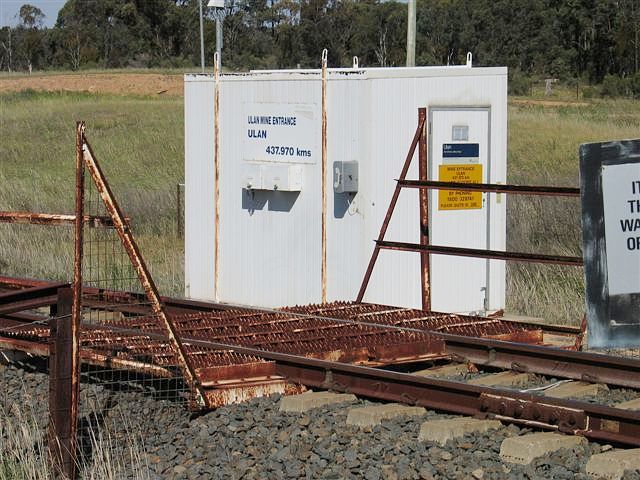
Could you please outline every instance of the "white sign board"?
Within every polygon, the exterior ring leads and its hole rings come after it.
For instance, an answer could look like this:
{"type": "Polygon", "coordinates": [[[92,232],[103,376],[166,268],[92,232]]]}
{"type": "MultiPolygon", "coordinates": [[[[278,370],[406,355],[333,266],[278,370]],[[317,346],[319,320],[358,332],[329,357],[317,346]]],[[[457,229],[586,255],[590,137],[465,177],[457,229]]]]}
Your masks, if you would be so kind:
{"type": "Polygon", "coordinates": [[[609,295],[636,293],[640,293],[640,163],[628,163],[616,165],[602,165],[602,186],[605,228],[605,234],[609,295]]]}
{"type": "Polygon", "coordinates": [[[315,163],[319,155],[318,146],[318,140],[321,128],[321,121],[318,115],[317,104],[245,103],[244,128],[242,129],[243,157],[244,161],[259,162],[270,162],[303,163],[310,164],[315,163]]]}

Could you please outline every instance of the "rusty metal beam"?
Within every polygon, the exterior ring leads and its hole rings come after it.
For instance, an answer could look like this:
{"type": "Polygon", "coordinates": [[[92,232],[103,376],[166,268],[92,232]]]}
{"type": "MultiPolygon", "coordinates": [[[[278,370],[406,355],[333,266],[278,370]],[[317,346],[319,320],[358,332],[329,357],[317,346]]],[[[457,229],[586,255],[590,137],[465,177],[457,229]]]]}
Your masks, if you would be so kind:
{"type": "Polygon", "coordinates": [[[321,76],[321,107],[322,113],[321,122],[321,300],[324,304],[327,300],[327,280],[328,276],[327,261],[327,211],[328,207],[327,200],[327,164],[328,160],[327,131],[328,125],[327,108],[328,104],[327,97],[327,64],[328,52],[325,48],[322,53],[321,76]]]}
{"type": "Polygon", "coordinates": [[[599,382],[629,388],[640,388],[640,361],[634,359],[531,345],[468,337],[464,338],[456,335],[442,334],[445,345],[445,352],[452,356],[463,358],[475,364],[515,370],[597,383],[599,382]]]}
{"type": "MultiPolygon", "coordinates": [[[[426,119],[427,113],[426,108],[418,108],[418,123],[423,125],[418,147],[419,161],[419,176],[420,180],[428,180],[427,126],[426,119]]],[[[431,310],[430,266],[430,258],[427,252],[420,253],[421,265],[422,310],[431,310]]],[[[420,244],[426,246],[430,244],[429,235],[429,213],[428,190],[420,190],[419,194],[420,218],[420,244]]]]}
{"type": "MultiPolygon", "coordinates": [[[[101,309],[115,310],[128,313],[147,314],[151,312],[146,295],[132,292],[117,291],[83,286],[83,301],[86,306],[101,309]]],[[[166,297],[160,297],[168,312],[172,314],[236,309],[237,306],[212,302],[166,297]]],[[[28,288],[41,287],[51,287],[55,289],[60,283],[51,281],[0,276],[0,289],[12,291],[28,288]]]]}
{"type": "MultiPolygon", "coordinates": [[[[420,109],[425,110],[425,114],[419,117],[419,121],[411,144],[408,152],[399,179],[404,180],[407,174],[417,147],[419,142],[422,137],[426,120],[426,109],[420,109]]],[[[376,244],[373,251],[359,290],[356,300],[358,303],[362,302],[381,248],[376,244]]],[[[397,183],[382,225],[378,237],[377,242],[383,241],[402,189],[397,183]]]]}
{"type": "Polygon", "coordinates": [[[55,282],[47,280],[24,278],[11,277],[5,276],[0,276],[0,286],[4,289],[15,290],[17,289],[30,288],[42,286],[51,286],[55,284],[55,282]]]}
{"type": "MultiPolygon", "coordinates": [[[[24,212],[14,212],[0,211],[0,223],[27,224],[54,226],[71,226],[75,225],[76,216],[67,214],[55,214],[24,212]]],[[[113,227],[113,222],[109,217],[101,216],[84,216],[84,223],[91,227],[113,227]]]]}
{"type": "Polygon", "coordinates": [[[166,330],[170,342],[175,350],[187,384],[193,388],[196,402],[202,406],[206,401],[193,368],[189,362],[187,353],[178,335],[173,322],[169,319],[161,302],[159,293],[124,215],[120,208],[100,167],[89,143],[83,133],[82,153],[85,165],[90,174],[108,213],[114,222],[114,226],[151,305],[151,309],[158,319],[160,323],[166,330]]]}
{"type": "Polygon", "coordinates": [[[414,180],[398,179],[397,184],[403,188],[415,188],[423,190],[433,189],[438,190],[450,190],[473,191],[526,195],[580,197],[580,188],[564,187],[540,186],[529,186],[479,183],[472,184],[470,183],[452,182],[421,180],[414,180]]]}
{"type": "Polygon", "coordinates": [[[10,338],[5,338],[0,335],[0,350],[14,350],[45,357],[49,355],[49,348],[47,344],[33,341],[10,338]]]}
{"type": "Polygon", "coordinates": [[[436,254],[482,258],[500,260],[508,260],[520,262],[528,262],[554,264],[572,266],[583,266],[583,259],[579,257],[546,255],[540,254],[502,251],[431,245],[427,246],[415,243],[384,241],[375,241],[379,248],[399,251],[422,252],[427,252],[432,254],[436,254]]]}
{"type": "Polygon", "coordinates": [[[4,314],[0,315],[0,327],[3,321],[13,321],[17,322],[21,324],[38,322],[42,322],[46,321],[48,317],[45,315],[36,314],[28,313],[14,313],[10,314],[4,314]]]}
{"type": "MultiPolygon", "coordinates": [[[[137,361],[118,358],[100,353],[83,347],[80,352],[81,359],[84,364],[107,368],[107,369],[128,370],[133,371],[161,378],[174,378],[175,376],[172,372],[163,367],[144,362],[137,361]]],[[[0,326],[0,350],[15,350],[39,356],[46,357],[50,355],[50,349],[48,344],[36,341],[2,337],[2,329],[0,326]]]]}
{"type": "Polygon", "coordinates": [[[26,288],[0,293],[0,315],[4,315],[52,305],[57,302],[57,289],[69,286],[67,283],[49,283],[45,285],[30,288],[26,288]]]}

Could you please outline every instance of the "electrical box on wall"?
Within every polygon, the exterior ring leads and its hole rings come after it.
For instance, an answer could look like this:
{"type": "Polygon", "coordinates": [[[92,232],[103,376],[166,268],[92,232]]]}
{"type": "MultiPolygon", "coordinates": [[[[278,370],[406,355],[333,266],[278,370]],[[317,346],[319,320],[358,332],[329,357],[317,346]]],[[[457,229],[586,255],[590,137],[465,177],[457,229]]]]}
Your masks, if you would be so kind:
{"type": "Polygon", "coordinates": [[[358,191],[358,163],[355,161],[336,161],[333,165],[333,185],[335,193],[353,193],[358,191]]]}
{"type": "Polygon", "coordinates": [[[263,189],[262,178],[262,170],[260,165],[252,164],[246,164],[244,170],[243,180],[242,187],[251,190],[259,190],[263,189]]]}
{"type": "Polygon", "coordinates": [[[303,167],[300,165],[262,165],[262,181],[263,189],[277,191],[289,191],[294,192],[302,190],[303,167]]]}
{"type": "Polygon", "coordinates": [[[251,190],[284,191],[294,192],[298,192],[302,190],[303,173],[303,165],[267,165],[247,164],[244,168],[244,173],[241,187],[251,190]]]}

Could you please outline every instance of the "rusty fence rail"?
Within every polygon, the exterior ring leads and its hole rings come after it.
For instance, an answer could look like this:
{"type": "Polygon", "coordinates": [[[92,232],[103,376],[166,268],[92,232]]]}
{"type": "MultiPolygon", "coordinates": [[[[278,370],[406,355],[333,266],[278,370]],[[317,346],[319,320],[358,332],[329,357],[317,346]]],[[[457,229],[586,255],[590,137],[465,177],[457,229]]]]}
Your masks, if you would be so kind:
{"type": "Polygon", "coordinates": [[[459,256],[509,261],[576,266],[583,267],[583,259],[579,257],[541,254],[528,252],[518,252],[483,249],[465,248],[453,246],[431,245],[429,238],[430,232],[427,191],[432,190],[458,190],[462,192],[476,192],[521,195],[561,197],[580,197],[580,189],[571,187],[537,186],[482,183],[468,183],[427,180],[428,165],[427,148],[426,108],[419,108],[417,127],[388,208],[357,296],[355,301],[362,302],[380,251],[384,249],[390,250],[416,252],[421,254],[421,269],[422,303],[424,310],[431,310],[429,259],[430,254],[459,256]],[[401,191],[406,188],[420,190],[420,219],[419,223],[420,243],[389,241],[384,239],[401,191]],[[418,152],[419,180],[410,180],[406,177],[417,148],[418,152]]]}

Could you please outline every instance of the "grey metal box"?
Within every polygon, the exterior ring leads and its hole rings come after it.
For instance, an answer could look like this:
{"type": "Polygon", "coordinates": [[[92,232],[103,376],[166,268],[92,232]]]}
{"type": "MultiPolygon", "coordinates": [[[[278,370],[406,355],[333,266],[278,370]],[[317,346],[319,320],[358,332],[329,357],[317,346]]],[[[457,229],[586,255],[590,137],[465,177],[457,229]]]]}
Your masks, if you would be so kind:
{"type": "Polygon", "coordinates": [[[337,161],[333,163],[333,185],[335,193],[350,193],[358,191],[358,162],[354,161],[337,161]]]}

